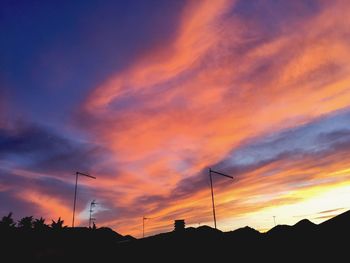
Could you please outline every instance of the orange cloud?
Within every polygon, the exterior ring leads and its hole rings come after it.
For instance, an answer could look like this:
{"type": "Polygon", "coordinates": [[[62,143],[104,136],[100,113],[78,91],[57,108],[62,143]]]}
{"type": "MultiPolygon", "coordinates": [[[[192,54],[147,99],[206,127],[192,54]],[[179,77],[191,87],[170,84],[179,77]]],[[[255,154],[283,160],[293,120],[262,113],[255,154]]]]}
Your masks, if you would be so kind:
{"type": "MultiPolygon", "coordinates": [[[[40,192],[29,190],[23,191],[19,194],[18,193],[18,198],[33,204],[38,207],[41,212],[40,216],[42,216],[47,219],[48,225],[51,221],[49,220],[56,220],[60,217],[65,221],[65,225],[70,225],[70,221],[72,217],[72,209],[64,205],[61,200],[57,198],[50,195],[44,194],[40,192]]],[[[76,223],[79,224],[79,218],[76,223]]]]}
{"type": "MultiPolygon", "coordinates": [[[[348,33],[349,21],[344,20],[350,8],[348,3],[341,1],[332,4],[320,3],[320,11],[294,23],[292,27],[285,26],[272,37],[265,36],[258,23],[245,24],[245,20],[232,12],[236,1],[191,1],[184,10],[173,44],[160,50],[152,50],[128,68],[112,76],[92,92],[83,107],[83,113],[94,122],[89,127],[96,141],[111,149],[121,172],[114,180],[109,178],[115,187],[126,195],[120,200],[115,200],[125,207],[141,196],[149,196],[157,194],[166,198],[184,178],[191,178],[210,165],[222,160],[237,147],[252,139],[309,123],[318,118],[349,106],[350,96],[350,57],[348,33]]],[[[316,184],[324,185],[322,179],[329,179],[326,189],[345,177],[331,178],[330,174],[346,167],[335,156],[331,163],[317,170],[317,160],[307,160],[316,167],[308,167],[306,160],[292,161],[284,160],[252,171],[232,187],[221,184],[218,196],[218,216],[222,218],[242,215],[276,203],[298,202],[310,197],[306,190],[316,184]],[[263,177],[264,169],[281,168],[276,175],[263,177]],[[287,186],[295,195],[284,193],[287,186]],[[305,187],[296,187],[294,183],[305,183],[305,187]],[[266,202],[257,202],[270,195],[266,202]]],[[[163,218],[169,215],[180,215],[208,220],[210,213],[206,190],[199,189],[190,197],[179,200],[166,200],[167,208],[157,203],[145,207],[157,217],[163,218]]],[[[125,232],[136,233],[142,217],[141,213],[137,219],[130,218],[107,221],[111,224],[115,224],[125,232]]],[[[152,231],[160,230],[165,222],[159,218],[152,231]]]]}

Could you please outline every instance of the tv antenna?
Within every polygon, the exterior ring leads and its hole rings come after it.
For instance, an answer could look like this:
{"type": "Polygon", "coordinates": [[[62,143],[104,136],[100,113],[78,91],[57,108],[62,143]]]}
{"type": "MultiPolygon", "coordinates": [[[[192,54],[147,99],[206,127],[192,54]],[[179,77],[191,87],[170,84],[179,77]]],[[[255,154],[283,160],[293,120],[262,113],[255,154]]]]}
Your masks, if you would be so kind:
{"type": "Polygon", "coordinates": [[[96,177],[83,173],[77,171],[76,174],[75,190],[74,199],[73,212],[72,227],[74,227],[75,213],[76,202],[77,190],[78,180],[78,176],[80,175],[91,178],[96,179],[96,177]]]}
{"type": "Polygon", "coordinates": [[[89,218],[89,228],[91,228],[92,222],[95,221],[95,218],[92,218],[93,209],[96,205],[97,204],[94,199],[90,204],[90,208],[89,213],[90,213],[89,218]]]}
{"type": "Polygon", "coordinates": [[[233,179],[233,177],[229,175],[224,174],[220,172],[215,171],[210,168],[209,169],[209,174],[211,190],[212,204],[213,213],[214,223],[215,229],[217,229],[216,220],[215,208],[214,199],[213,185],[212,178],[212,173],[223,176],[228,178],[233,179]]]}

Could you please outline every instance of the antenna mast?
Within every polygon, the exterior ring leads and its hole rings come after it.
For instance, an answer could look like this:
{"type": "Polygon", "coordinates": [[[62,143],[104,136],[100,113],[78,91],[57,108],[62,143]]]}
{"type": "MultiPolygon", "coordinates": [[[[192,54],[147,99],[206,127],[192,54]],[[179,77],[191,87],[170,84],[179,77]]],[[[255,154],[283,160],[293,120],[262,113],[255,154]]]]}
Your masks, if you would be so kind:
{"type": "Polygon", "coordinates": [[[212,177],[212,173],[216,174],[233,179],[233,177],[229,175],[224,174],[213,170],[210,168],[209,169],[209,174],[211,190],[212,203],[213,215],[214,221],[214,225],[215,229],[217,229],[216,218],[215,210],[214,197],[213,186],[212,177]]]}
{"type": "Polygon", "coordinates": [[[97,204],[94,199],[90,204],[90,208],[89,213],[90,211],[89,220],[89,228],[91,228],[92,222],[95,221],[95,218],[92,218],[93,209],[96,205],[97,204]]]}
{"type": "Polygon", "coordinates": [[[75,191],[74,196],[73,213],[72,223],[72,227],[74,227],[75,217],[76,200],[77,193],[78,177],[80,175],[94,179],[96,179],[96,177],[83,173],[77,171],[76,174],[75,191]]]}

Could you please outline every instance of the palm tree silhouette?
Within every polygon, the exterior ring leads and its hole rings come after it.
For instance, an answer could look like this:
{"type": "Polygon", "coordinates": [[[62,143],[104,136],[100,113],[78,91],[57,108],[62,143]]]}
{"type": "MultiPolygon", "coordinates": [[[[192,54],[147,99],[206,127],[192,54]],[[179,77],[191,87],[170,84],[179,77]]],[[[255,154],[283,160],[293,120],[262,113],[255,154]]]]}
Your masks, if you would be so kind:
{"type": "Polygon", "coordinates": [[[1,220],[0,221],[0,228],[7,229],[14,228],[16,224],[15,223],[12,217],[12,212],[10,212],[7,216],[3,216],[1,220]]]}
{"type": "Polygon", "coordinates": [[[28,217],[23,217],[18,223],[18,227],[24,230],[27,230],[32,229],[33,225],[33,216],[26,216],[28,217]]]}
{"type": "Polygon", "coordinates": [[[41,219],[35,219],[35,221],[33,223],[33,228],[36,230],[43,230],[48,228],[48,225],[45,224],[45,219],[41,217],[39,218],[41,219]]]}
{"type": "Polygon", "coordinates": [[[68,226],[63,226],[64,221],[63,219],[62,221],[60,216],[57,221],[52,220],[51,227],[53,229],[57,230],[62,229],[67,227],[68,226]]]}

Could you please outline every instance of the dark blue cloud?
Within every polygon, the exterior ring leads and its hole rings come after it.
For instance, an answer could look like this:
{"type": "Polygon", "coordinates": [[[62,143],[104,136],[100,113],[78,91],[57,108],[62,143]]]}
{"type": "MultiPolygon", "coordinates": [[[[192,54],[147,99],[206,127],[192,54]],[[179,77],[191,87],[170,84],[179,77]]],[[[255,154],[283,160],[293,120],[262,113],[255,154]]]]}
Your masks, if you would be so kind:
{"type": "Polygon", "coordinates": [[[230,165],[251,165],[263,161],[267,161],[285,153],[304,154],[308,153],[313,154],[326,151],[332,148],[335,143],[340,140],[346,142],[349,138],[348,133],[350,125],[350,111],[340,111],[328,116],[319,118],[319,119],[298,128],[288,130],[258,138],[254,138],[249,141],[244,142],[240,148],[234,150],[224,162],[230,165]]]}
{"type": "Polygon", "coordinates": [[[48,122],[61,121],[82,101],[91,88],[95,87],[112,74],[130,65],[132,61],[151,48],[162,46],[170,43],[175,34],[179,16],[186,1],[170,1],[158,0],[142,1],[136,1],[2,1],[0,12],[0,36],[2,40],[0,44],[0,52],[1,78],[6,82],[13,101],[20,108],[26,108],[26,113],[35,121],[44,121],[48,122]]]}
{"type": "Polygon", "coordinates": [[[54,131],[46,127],[33,124],[23,123],[12,129],[0,129],[0,159],[13,163],[16,167],[49,174],[67,176],[72,174],[76,171],[81,171],[88,172],[92,170],[114,175],[117,171],[110,167],[99,166],[97,169],[95,164],[109,158],[109,151],[99,146],[70,139],[59,135],[54,131]]]}
{"type": "Polygon", "coordinates": [[[41,155],[45,152],[56,151],[54,152],[66,151],[70,146],[66,140],[38,126],[34,125],[24,125],[26,126],[19,127],[18,131],[10,129],[0,129],[0,154],[3,155],[13,154],[26,155],[28,154],[41,155]]]}

